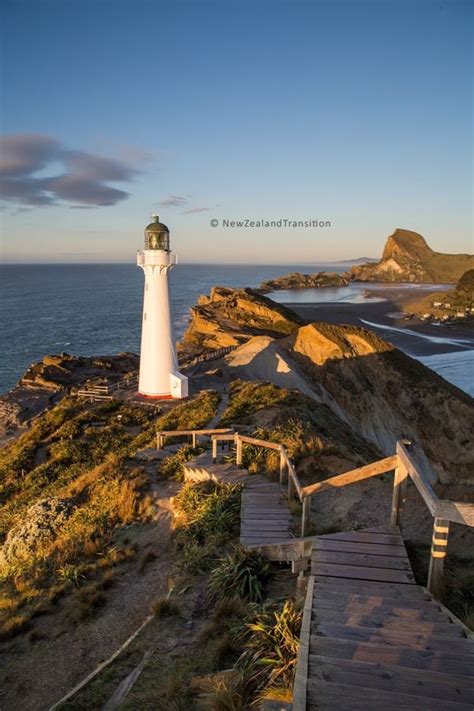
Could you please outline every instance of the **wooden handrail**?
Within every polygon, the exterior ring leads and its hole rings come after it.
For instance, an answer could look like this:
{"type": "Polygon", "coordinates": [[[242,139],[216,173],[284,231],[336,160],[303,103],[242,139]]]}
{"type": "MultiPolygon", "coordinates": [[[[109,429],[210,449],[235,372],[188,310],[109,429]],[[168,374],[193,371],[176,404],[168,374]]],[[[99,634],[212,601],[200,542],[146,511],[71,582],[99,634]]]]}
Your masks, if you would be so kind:
{"type": "Polygon", "coordinates": [[[229,428],[223,428],[221,429],[207,429],[183,430],[157,431],[157,434],[164,436],[169,436],[190,435],[194,434],[198,435],[202,435],[221,434],[231,433],[234,431],[229,428]]]}
{"type": "Polygon", "coordinates": [[[386,458],[330,478],[320,482],[304,487],[302,491],[303,497],[307,497],[325,490],[335,488],[339,488],[354,483],[394,470],[398,463],[398,455],[393,455],[386,458]]]}

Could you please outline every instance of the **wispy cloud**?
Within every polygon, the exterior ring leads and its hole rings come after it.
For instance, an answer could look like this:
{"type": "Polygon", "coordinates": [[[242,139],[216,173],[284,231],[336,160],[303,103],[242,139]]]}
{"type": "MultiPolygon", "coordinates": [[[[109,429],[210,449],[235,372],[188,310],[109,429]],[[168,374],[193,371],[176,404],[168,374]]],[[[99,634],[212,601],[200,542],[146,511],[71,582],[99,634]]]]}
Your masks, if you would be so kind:
{"type": "Polygon", "coordinates": [[[208,211],[211,209],[208,207],[194,207],[183,211],[182,214],[189,214],[203,212],[208,211]]]}
{"type": "Polygon", "coordinates": [[[182,206],[188,204],[189,200],[185,197],[181,196],[171,195],[165,199],[160,202],[160,206],[182,206]]]}
{"type": "Polygon", "coordinates": [[[65,205],[84,208],[111,206],[129,197],[129,193],[108,184],[110,182],[120,182],[124,183],[132,181],[139,173],[132,160],[119,160],[67,148],[54,138],[39,134],[13,134],[0,137],[0,198],[6,202],[29,206],[44,206],[65,205]],[[43,174],[52,162],[61,164],[64,172],[49,176],[43,174]]]}

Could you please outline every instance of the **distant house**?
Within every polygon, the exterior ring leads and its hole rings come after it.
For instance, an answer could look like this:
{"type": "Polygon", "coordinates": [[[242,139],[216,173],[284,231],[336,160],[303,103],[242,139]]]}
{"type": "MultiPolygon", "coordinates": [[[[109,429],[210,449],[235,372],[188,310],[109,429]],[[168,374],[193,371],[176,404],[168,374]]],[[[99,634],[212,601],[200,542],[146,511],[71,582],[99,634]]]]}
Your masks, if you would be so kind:
{"type": "Polygon", "coordinates": [[[445,303],[444,306],[446,308],[451,308],[451,304],[449,303],[445,303]]]}
{"type": "Polygon", "coordinates": [[[438,301],[434,301],[436,302],[433,302],[433,306],[436,307],[440,307],[442,306],[442,302],[438,301]]]}
{"type": "Polygon", "coordinates": [[[456,317],[461,318],[465,317],[465,312],[463,311],[459,311],[457,312],[456,313],[456,317]]]}

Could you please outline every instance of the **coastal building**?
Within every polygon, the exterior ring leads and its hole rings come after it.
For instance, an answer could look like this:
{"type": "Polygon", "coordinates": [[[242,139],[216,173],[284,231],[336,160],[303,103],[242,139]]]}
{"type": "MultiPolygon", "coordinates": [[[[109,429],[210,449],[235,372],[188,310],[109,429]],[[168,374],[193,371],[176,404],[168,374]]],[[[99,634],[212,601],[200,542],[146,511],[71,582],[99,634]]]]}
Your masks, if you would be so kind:
{"type": "Polygon", "coordinates": [[[143,269],[145,277],[138,391],[141,395],[156,398],[185,398],[188,394],[188,379],[179,372],[171,310],[168,280],[168,272],[177,263],[176,256],[172,254],[170,247],[170,237],[168,227],[159,221],[159,215],[153,215],[153,221],[145,229],[145,238],[144,249],[137,252],[137,265],[143,269]]]}

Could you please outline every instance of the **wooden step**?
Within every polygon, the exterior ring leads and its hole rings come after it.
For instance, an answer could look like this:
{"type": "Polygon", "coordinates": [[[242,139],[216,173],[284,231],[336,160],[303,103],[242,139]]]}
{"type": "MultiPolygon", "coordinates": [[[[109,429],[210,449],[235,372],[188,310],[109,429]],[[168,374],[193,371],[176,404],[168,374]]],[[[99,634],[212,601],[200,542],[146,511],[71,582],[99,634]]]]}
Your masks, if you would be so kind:
{"type": "Polygon", "coordinates": [[[413,574],[404,570],[366,567],[362,566],[342,565],[316,562],[312,567],[312,572],[316,573],[320,576],[343,578],[354,580],[361,580],[413,584],[415,583],[413,574]]]}
{"type": "Polygon", "coordinates": [[[328,551],[322,551],[317,549],[313,552],[312,559],[313,566],[316,571],[317,564],[322,563],[330,563],[334,564],[347,565],[407,570],[411,572],[411,568],[408,559],[404,557],[396,557],[384,555],[377,555],[356,553],[328,551]]]}
{"type": "Polygon", "coordinates": [[[440,651],[411,649],[410,647],[402,647],[382,645],[372,642],[363,642],[346,639],[321,637],[317,636],[313,638],[310,655],[322,655],[329,658],[372,662],[376,660],[377,662],[416,669],[424,669],[447,674],[463,674],[474,679],[474,666],[471,656],[453,652],[447,643],[444,650],[440,651]]]}
{"type": "Polygon", "coordinates": [[[472,654],[474,663],[474,650],[467,639],[455,636],[447,642],[446,637],[418,632],[415,625],[411,631],[398,631],[394,629],[377,628],[364,626],[353,626],[341,624],[334,622],[319,621],[314,629],[314,636],[332,637],[363,642],[375,642],[382,645],[395,646],[405,646],[415,649],[424,649],[428,651],[444,651],[448,645],[451,650],[458,652],[463,651],[467,654],[472,654]]]}
{"type": "Polygon", "coordinates": [[[468,704],[474,702],[474,678],[421,669],[416,669],[378,662],[367,662],[341,659],[335,660],[322,655],[311,655],[309,662],[309,675],[312,684],[317,685],[318,681],[323,682],[339,683],[402,694],[407,694],[421,697],[420,704],[427,698],[436,699],[468,704]]]}
{"type": "Polygon", "coordinates": [[[346,684],[336,684],[328,682],[313,682],[310,678],[308,682],[309,700],[307,707],[307,711],[370,711],[420,711],[472,711],[472,703],[468,704],[457,702],[424,698],[421,700],[419,696],[404,694],[371,688],[367,688],[346,684]]]}
{"type": "Polygon", "coordinates": [[[356,553],[397,557],[408,559],[404,546],[397,545],[375,544],[364,542],[333,540],[329,538],[323,538],[319,536],[315,538],[314,546],[314,550],[323,551],[337,551],[349,553],[356,553]]]}

